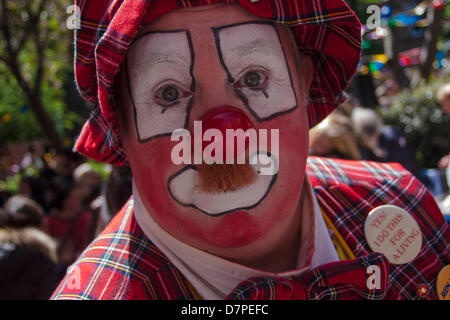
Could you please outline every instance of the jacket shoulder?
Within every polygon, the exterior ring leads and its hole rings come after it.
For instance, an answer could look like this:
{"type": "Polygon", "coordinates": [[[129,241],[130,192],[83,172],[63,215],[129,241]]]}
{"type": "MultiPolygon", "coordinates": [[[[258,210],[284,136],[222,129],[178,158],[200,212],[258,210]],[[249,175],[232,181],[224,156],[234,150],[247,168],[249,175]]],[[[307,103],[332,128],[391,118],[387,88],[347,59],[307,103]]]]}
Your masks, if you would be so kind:
{"type": "Polygon", "coordinates": [[[126,206],[117,214],[101,234],[97,237],[68,270],[65,277],[53,294],[52,299],[86,300],[116,300],[165,299],[172,297],[179,299],[191,299],[189,290],[183,291],[183,287],[177,291],[167,284],[183,282],[183,277],[179,272],[141,230],[134,217],[133,201],[131,199],[126,206]]]}
{"type": "Polygon", "coordinates": [[[397,206],[408,212],[418,224],[422,235],[422,245],[419,255],[411,262],[400,265],[390,265],[390,279],[385,299],[422,299],[417,290],[422,284],[430,289],[427,299],[436,299],[435,288],[436,278],[439,272],[450,260],[449,242],[450,238],[450,229],[432,195],[425,186],[399,164],[339,160],[311,157],[308,162],[308,174],[321,210],[328,218],[345,241],[352,253],[357,257],[365,256],[371,252],[364,233],[365,222],[368,215],[373,209],[386,204],[397,206]]]}
{"type": "Polygon", "coordinates": [[[391,180],[411,176],[411,173],[398,163],[383,163],[367,161],[358,161],[335,159],[316,157],[309,157],[307,163],[307,173],[313,186],[326,186],[340,184],[346,184],[351,185],[376,183],[382,181],[391,180]]]}

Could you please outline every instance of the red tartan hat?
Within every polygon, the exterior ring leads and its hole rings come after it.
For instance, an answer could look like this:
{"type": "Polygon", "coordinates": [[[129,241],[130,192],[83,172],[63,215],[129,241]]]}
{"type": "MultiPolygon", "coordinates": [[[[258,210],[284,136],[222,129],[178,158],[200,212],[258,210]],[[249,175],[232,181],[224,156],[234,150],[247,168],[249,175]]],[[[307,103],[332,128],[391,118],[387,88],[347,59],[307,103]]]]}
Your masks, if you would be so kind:
{"type": "Polygon", "coordinates": [[[313,127],[345,100],[344,91],[356,71],[360,59],[361,49],[361,26],[357,17],[343,0],[165,0],[75,0],[75,4],[81,9],[81,28],[75,31],[75,74],[77,86],[82,97],[98,106],[89,120],[84,126],[76,142],[74,150],[98,161],[120,165],[127,164],[127,159],[120,140],[116,118],[112,106],[113,82],[121,64],[124,60],[127,50],[142,22],[149,23],[162,15],[179,8],[216,4],[221,3],[238,4],[252,14],[290,27],[294,33],[299,50],[312,57],[315,65],[315,72],[309,95],[308,113],[310,126],[313,127]]]}

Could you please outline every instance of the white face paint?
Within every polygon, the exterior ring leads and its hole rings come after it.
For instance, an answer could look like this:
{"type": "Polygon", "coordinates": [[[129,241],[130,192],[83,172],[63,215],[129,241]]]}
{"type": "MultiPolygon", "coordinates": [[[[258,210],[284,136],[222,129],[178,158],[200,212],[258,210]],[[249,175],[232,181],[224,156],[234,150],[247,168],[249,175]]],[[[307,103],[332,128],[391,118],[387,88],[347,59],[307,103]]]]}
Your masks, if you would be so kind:
{"type": "Polygon", "coordinates": [[[260,121],[268,120],[281,114],[291,111],[297,107],[297,101],[286,59],[277,31],[272,24],[252,22],[222,27],[213,29],[222,63],[236,91],[253,115],[260,121]]]}
{"type": "MultiPolygon", "coordinates": [[[[137,136],[141,143],[160,137],[169,136],[183,128],[188,129],[196,81],[193,74],[194,58],[194,50],[189,31],[182,30],[165,32],[155,31],[144,34],[134,41],[128,53],[127,65],[128,90],[134,108],[137,136]]],[[[259,121],[266,121],[297,108],[297,100],[286,58],[276,29],[273,24],[262,22],[245,23],[225,26],[211,29],[216,41],[210,44],[216,46],[220,61],[228,77],[229,85],[234,89],[252,115],[259,121]]],[[[203,192],[198,186],[199,181],[198,170],[193,166],[184,167],[167,180],[170,197],[185,207],[192,207],[210,216],[219,216],[241,210],[250,210],[260,204],[270,192],[278,177],[278,152],[251,164],[259,176],[251,185],[243,186],[237,190],[218,193],[203,192]]],[[[260,146],[251,151],[265,155],[266,150],[260,146]]],[[[200,67],[205,68],[209,66],[200,60],[194,63],[200,67]]]]}
{"type": "Polygon", "coordinates": [[[195,81],[193,75],[193,49],[189,31],[174,31],[172,32],[151,32],[143,35],[135,40],[128,53],[127,60],[127,71],[129,91],[134,106],[137,135],[140,142],[146,142],[155,137],[168,136],[176,129],[186,127],[189,120],[192,93],[195,88],[195,81]]]}

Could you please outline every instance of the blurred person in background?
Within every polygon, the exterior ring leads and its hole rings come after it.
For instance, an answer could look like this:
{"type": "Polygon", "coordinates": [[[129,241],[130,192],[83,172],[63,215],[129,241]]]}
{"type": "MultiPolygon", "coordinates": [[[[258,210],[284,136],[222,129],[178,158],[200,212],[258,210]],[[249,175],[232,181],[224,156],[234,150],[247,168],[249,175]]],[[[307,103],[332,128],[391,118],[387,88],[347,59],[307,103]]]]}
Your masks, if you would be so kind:
{"type": "Polygon", "coordinates": [[[442,110],[448,115],[450,115],[450,83],[447,83],[444,85],[438,90],[437,95],[438,102],[442,105],[442,110]]]}
{"type": "Polygon", "coordinates": [[[119,167],[113,167],[111,172],[107,179],[103,185],[101,195],[95,202],[94,206],[99,208],[99,213],[95,222],[95,229],[94,234],[97,235],[104,229],[114,216],[126,203],[129,199],[132,193],[132,174],[129,166],[121,166],[119,167]]]}
{"type": "Polygon", "coordinates": [[[44,215],[45,213],[45,193],[46,183],[41,177],[25,176],[21,179],[19,186],[19,193],[26,196],[35,201],[42,207],[44,208],[44,215]]]}
{"type": "Polygon", "coordinates": [[[114,167],[107,181],[106,186],[105,194],[106,202],[106,212],[109,219],[108,221],[122,208],[129,199],[132,193],[132,174],[131,170],[129,166],[122,166],[120,167],[114,167]]]}
{"type": "Polygon", "coordinates": [[[386,107],[387,108],[392,105],[394,101],[397,94],[399,93],[400,89],[398,82],[393,79],[388,78],[386,81],[378,86],[375,92],[376,95],[379,103],[382,107],[386,107]]]}
{"type": "Polygon", "coordinates": [[[325,157],[353,160],[360,160],[361,156],[358,147],[351,120],[348,116],[348,112],[351,112],[351,107],[347,104],[341,106],[323,121],[318,125],[310,130],[310,154],[313,155],[325,157]]]}
{"type": "Polygon", "coordinates": [[[114,167],[108,179],[106,187],[106,200],[108,213],[111,217],[122,208],[124,204],[128,201],[132,193],[132,175],[131,170],[129,166],[124,166],[120,167],[114,167]]]}
{"type": "Polygon", "coordinates": [[[24,155],[20,163],[21,169],[25,169],[31,166],[41,170],[44,168],[44,162],[42,159],[40,154],[32,144],[31,143],[28,145],[28,149],[27,151],[24,155]]]}
{"type": "Polygon", "coordinates": [[[61,277],[57,271],[57,264],[56,241],[40,230],[43,217],[43,210],[38,203],[22,195],[17,195],[12,197],[5,203],[4,210],[0,212],[0,299],[48,299],[61,277]]]}
{"type": "Polygon", "coordinates": [[[73,177],[78,189],[83,208],[88,209],[93,201],[100,195],[100,191],[102,183],[102,179],[99,173],[96,172],[89,163],[83,163],[74,170],[73,177]]]}
{"type": "MultiPolygon", "coordinates": [[[[442,106],[443,112],[448,116],[450,116],[450,83],[446,83],[446,84],[439,88],[436,96],[438,101],[442,106]]],[[[448,154],[442,157],[438,164],[438,168],[446,171],[445,173],[448,187],[450,190],[450,152],[448,154]]],[[[448,222],[450,223],[450,194],[447,193],[446,197],[439,203],[441,208],[445,215],[448,222]]]]}
{"type": "Polygon", "coordinates": [[[71,149],[66,149],[64,152],[55,154],[55,168],[54,168],[57,173],[64,176],[72,176],[73,173],[75,169],[80,163],[80,156],[72,151],[71,149]]]}
{"type": "MultiPolygon", "coordinates": [[[[442,105],[442,109],[444,113],[450,116],[450,83],[447,83],[440,88],[437,93],[437,98],[438,102],[442,105]]],[[[450,161],[450,153],[441,158],[441,159],[438,163],[438,167],[442,169],[446,169],[449,167],[450,161]]]]}
{"type": "Polygon", "coordinates": [[[55,178],[52,184],[52,189],[54,193],[52,207],[52,212],[44,218],[43,230],[59,241],[58,252],[58,256],[61,263],[69,265],[73,262],[90,241],[89,236],[89,230],[92,217],[90,211],[83,211],[82,206],[80,192],[72,178],[60,176],[55,178]]]}
{"type": "Polygon", "coordinates": [[[96,222],[99,218],[101,205],[98,204],[100,199],[100,193],[102,185],[102,178],[100,174],[94,170],[92,166],[87,162],[78,166],[73,173],[73,178],[78,189],[81,203],[81,211],[88,212],[91,216],[91,221],[88,233],[88,238],[89,240],[93,239],[96,234],[96,222]]]}
{"type": "Polygon", "coordinates": [[[0,211],[1,211],[4,205],[11,195],[12,194],[8,191],[2,190],[0,192],[0,211]]]}
{"type": "Polygon", "coordinates": [[[365,108],[355,108],[352,113],[352,119],[353,125],[358,141],[362,160],[381,162],[397,162],[401,164],[415,176],[420,178],[420,172],[412,153],[407,146],[406,141],[400,130],[391,126],[384,126],[381,119],[374,110],[365,108]]]}

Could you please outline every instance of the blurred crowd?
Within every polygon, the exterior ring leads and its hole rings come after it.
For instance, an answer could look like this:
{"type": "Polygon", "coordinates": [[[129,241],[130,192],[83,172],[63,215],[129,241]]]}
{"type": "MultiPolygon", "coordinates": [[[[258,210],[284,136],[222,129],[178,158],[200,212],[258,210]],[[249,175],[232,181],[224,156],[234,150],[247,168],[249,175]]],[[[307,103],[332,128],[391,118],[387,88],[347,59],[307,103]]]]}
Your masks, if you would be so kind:
{"type": "Polygon", "coordinates": [[[66,273],[67,269],[130,197],[132,180],[129,167],[117,167],[112,169],[107,178],[102,179],[102,175],[87,162],[82,162],[80,157],[69,150],[62,154],[55,155],[51,165],[47,159],[30,146],[20,164],[20,172],[32,167],[39,171],[33,176],[24,176],[21,180],[18,194],[14,195],[4,192],[0,192],[0,299],[48,299],[66,273]]]}
{"type": "Polygon", "coordinates": [[[319,156],[352,160],[361,160],[383,162],[399,162],[407,169],[416,176],[420,176],[420,171],[414,159],[413,153],[409,149],[402,133],[398,128],[384,125],[381,119],[373,109],[358,107],[352,107],[350,104],[346,103],[341,106],[316,127],[310,131],[310,154],[319,156]]]}
{"type": "MultiPolygon", "coordinates": [[[[408,146],[403,133],[398,127],[384,125],[378,114],[372,109],[360,107],[355,107],[355,103],[344,103],[318,125],[310,130],[310,154],[318,156],[354,160],[360,160],[382,162],[397,162],[401,164],[428,187],[437,200],[438,204],[448,220],[450,216],[450,198],[449,194],[450,182],[450,150],[438,163],[438,169],[424,169],[419,167],[415,160],[413,151],[408,146]]],[[[438,90],[436,98],[441,105],[444,116],[450,116],[450,83],[447,83],[438,90]]]]}

